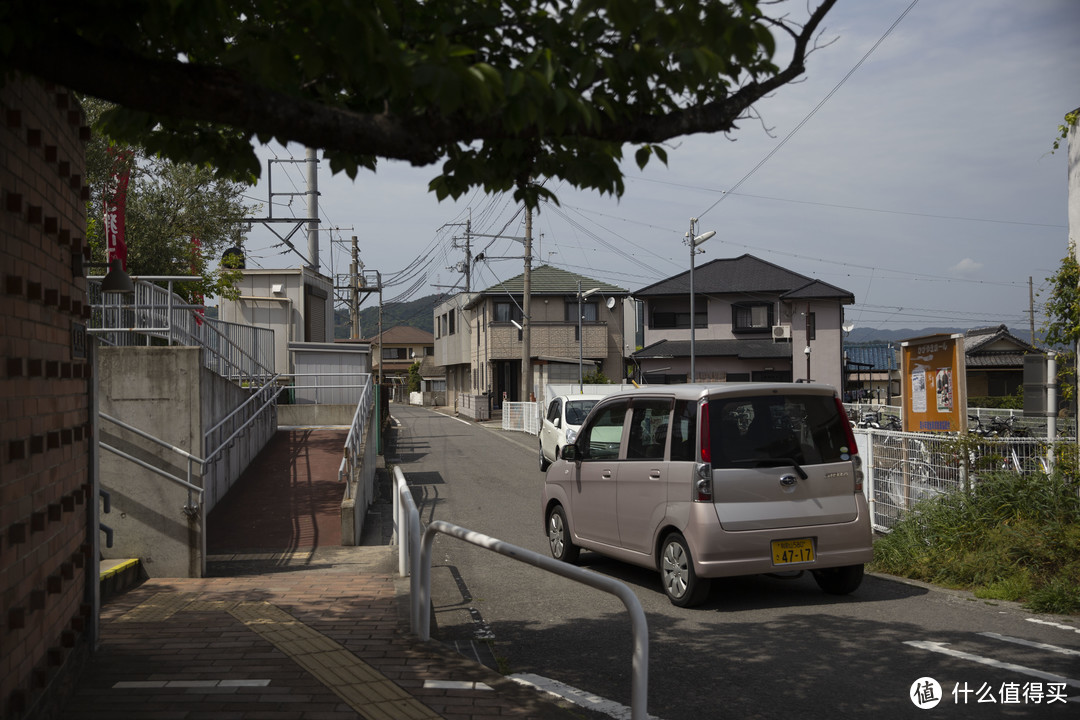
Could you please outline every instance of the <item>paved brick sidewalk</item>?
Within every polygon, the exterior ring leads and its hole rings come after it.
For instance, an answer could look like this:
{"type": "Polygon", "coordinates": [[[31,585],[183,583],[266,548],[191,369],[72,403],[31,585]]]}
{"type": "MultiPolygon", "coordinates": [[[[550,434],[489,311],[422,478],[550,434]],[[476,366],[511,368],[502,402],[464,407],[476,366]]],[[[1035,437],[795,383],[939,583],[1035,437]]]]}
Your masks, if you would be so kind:
{"type": "Polygon", "coordinates": [[[64,708],[63,717],[72,720],[342,720],[346,718],[479,720],[485,718],[582,718],[590,715],[518,684],[436,642],[422,643],[407,633],[407,610],[400,595],[407,583],[394,577],[396,558],[393,548],[340,548],[274,560],[252,557],[234,559],[252,572],[232,577],[151,580],[110,602],[102,611],[102,644],[64,708]],[[258,572],[269,562],[277,571],[258,572]]]}
{"type": "MultiPolygon", "coordinates": [[[[435,641],[423,643],[409,633],[408,580],[397,576],[397,548],[387,545],[389,506],[372,508],[364,529],[373,542],[361,547],[341,547],[337,504],[342,490],[336,475],[345,433],[337,430],[284,429],[209,516],[209,577],[198,579],[152,579],[104,605],[101,615],[101,642],[58,717],[68,720],[385,720],[534,718],[540,720],[607,718],[523,686],[435,641]]],[[[385,470],[380,468],[379,483],[386,484],[385,470]]]]}

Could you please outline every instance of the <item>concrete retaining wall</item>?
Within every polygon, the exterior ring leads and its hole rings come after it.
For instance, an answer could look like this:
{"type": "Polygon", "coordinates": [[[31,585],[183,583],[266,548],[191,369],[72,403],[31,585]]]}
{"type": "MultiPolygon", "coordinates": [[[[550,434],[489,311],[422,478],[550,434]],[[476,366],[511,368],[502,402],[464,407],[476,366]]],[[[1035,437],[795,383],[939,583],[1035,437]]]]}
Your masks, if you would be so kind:
{"type": "MultiPolygon", "coordinates": [[[[103,419],[99,431],[101,442],[121,450],[158,469],[204,488],[203,499],[174,482],[110,451],[100,453],[101,487],[111,494],[111,513],[102,515],[102,521],[114,529],[113,547],[101,549],[105,559],[139,558],[150,577],[202,577],[205,569],[205,516],[274,433],[272,423],[257,424],[248,435],[237,438],[219,460],[206,468],[152,442],[103,419]]],[[[101,411],[201,459],[209,449],[203,447],[204,432],[247,399],[249,392],[203,368],[200,347],[126,347],[101,349],[97,356],[101,411]]]]}

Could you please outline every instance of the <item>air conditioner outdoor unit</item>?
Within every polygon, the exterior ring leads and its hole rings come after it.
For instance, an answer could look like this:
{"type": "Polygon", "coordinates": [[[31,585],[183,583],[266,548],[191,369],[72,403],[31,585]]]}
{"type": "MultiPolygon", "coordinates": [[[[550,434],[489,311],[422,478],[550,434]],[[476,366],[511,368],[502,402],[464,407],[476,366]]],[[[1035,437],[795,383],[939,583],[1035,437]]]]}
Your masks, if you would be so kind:
{"type": "Polygon", "coordinates": [[[788,325],[778,325],[772,327],[772,336],[774,340],[791,339],[791,327],[788,325]]]}

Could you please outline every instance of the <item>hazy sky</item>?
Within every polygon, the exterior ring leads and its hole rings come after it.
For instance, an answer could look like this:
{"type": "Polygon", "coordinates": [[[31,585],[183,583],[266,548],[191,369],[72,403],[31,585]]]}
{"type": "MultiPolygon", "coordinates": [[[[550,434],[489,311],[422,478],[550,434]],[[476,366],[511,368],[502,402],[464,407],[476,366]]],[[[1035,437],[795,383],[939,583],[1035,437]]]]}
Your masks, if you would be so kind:
{"type": "MultiPolygon", "coordinates": [[[[1057,126],[1066,113],[1080,106],[1080,0],[842,0],[827,18],[824,39],[833,43],[811,55],[804,81],[784,87],[756,107],[763,121],[745,121],[733,135],[694,135],[671,143],[668,167],[653,163],[642,173],[632,161],[633,147],[626,148],[626,193],[619,199],[554,186],[562,206],[544,206],[534,222],[534,266],[548,264],[634,290],[689,269],[689,251],[682,241],[692,216],[699,218],[698,232],[717,231],[695,263],[747,253],[853,292],[857,303],[846,309],[848,323],[873,328],[974,327],[1004,323],[1016,329],[1028,328],[1029,278],[1033,279],[1036,307],[1067,246],[1066,152],[1050,153],[1057,126]]],[[[437,170],[384,161],[376,174],[332,177],[325,163],[320,166],[321,265],[325,274],[347,274],[350,239],[356,234],[364,267],[381,272],[386,302],[463,288],[463,274],[451,269],[464,259],[462,223],[471,216],[473,233],[524,235],[524,217],[509,197],[474,194],[457,202],[438,203],[425,187],[437,170]]],[[[523,272],[521,243],[473,237],[472,249],[494,259],[475,265],[472,289],[482,289],[523,272]]],[[[249,267],[297,267],[304,262],[258,225],[248,239],[249,267]]],[[[274,192],[304,191],[303,167],[281,164],[273,171],[274,192]]],[[[273,216],[304,215],[305,199],[297,196],[289,208],[277,197],[273,216]]],[[[303,158],[303,147],[266,149],[264,157],[303,158]]],[[[265,203],[267,194],[265,177],[251,199],[265,203]]],[[[302,232],[293,240],[302,253],[308,246],[302,232]]]]}

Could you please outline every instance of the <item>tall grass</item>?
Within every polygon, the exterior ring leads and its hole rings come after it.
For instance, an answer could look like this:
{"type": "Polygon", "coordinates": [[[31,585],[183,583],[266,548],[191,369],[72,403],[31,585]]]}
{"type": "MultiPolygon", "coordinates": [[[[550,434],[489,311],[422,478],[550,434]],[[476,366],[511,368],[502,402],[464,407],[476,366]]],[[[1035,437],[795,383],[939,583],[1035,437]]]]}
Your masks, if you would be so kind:
{"type": "Polygon", "coordinates": [[[951,587],[971,590],[979,597],[1023,602],[1032,611],[1068,614],[1080,612],[1080,488],[1075,475],[1076,462],[1065,462],[1057,467],[1074,468],[1073,472],[1057,472],[1052,475],[1002,472],[981,478],[973,490],[940,496],[919,503],[875,547],[875,557],[870,569],[951,587]]]}

